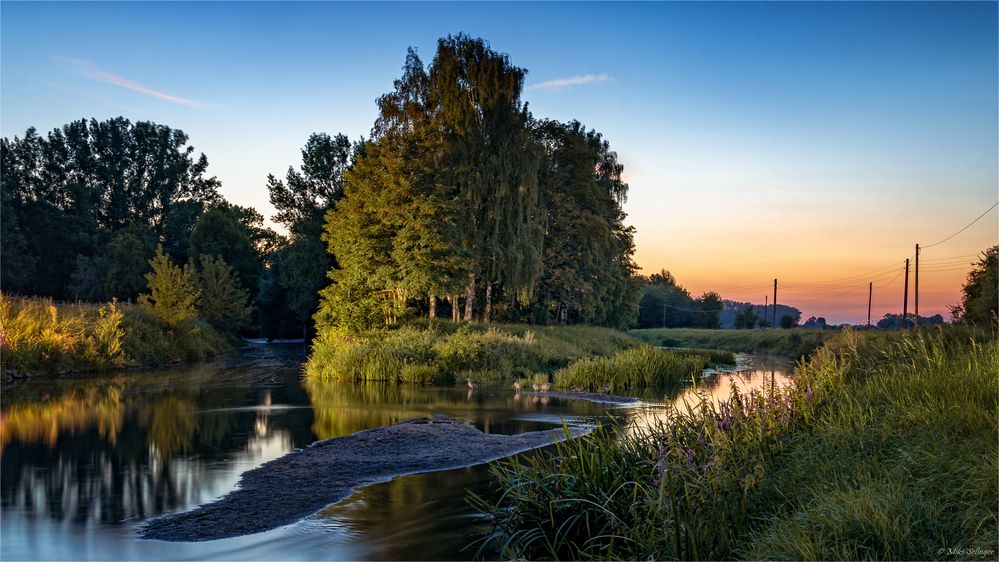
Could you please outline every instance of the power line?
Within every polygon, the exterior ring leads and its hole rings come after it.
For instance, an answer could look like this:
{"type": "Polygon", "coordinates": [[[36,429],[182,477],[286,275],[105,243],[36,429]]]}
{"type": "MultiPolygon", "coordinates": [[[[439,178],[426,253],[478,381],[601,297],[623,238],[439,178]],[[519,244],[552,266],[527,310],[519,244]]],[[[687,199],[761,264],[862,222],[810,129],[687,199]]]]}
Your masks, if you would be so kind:
{"type": "Polygon", "coordinates": [[[933,244],[926,245],[921,247],[924,249],[936,246],[945,242],[953,238],[967,229],[989,213],[993,209],[999,206],[999,202],[997,202],[991,206],[991,207],[970,223],[953,234],[933,244]]]}

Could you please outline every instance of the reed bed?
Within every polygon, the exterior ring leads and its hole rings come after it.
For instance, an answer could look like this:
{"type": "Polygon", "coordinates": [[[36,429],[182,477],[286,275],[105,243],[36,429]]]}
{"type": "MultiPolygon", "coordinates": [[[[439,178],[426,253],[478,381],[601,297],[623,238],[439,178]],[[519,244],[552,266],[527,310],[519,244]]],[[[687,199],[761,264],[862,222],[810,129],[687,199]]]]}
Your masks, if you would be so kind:
{"type": "Polygon", "coordinates": [[[505,493],[497,503],[473,497],[471,501],[491,518],[494,526],[482,542],[509,558],[558,559],[994,559],[997,541],[997,472],[999,468],[999,401],[995,391],[999,378],[999,348],[995,334],[950,327],[932,332],[864,335],[847,330],[796,368],[795,383],[763,393],[741,394],[734,387],[731,399],[716,405],[702,399],[675,413],[674,423],[626,432],[606,427],[588,436],[559,444],[550,455],[525,455],[494,464],[493,471],[505,493]]]}
{"type": "Polygon", "coordinates": [[[627,390],[639,390],[649,388],[660,388],[698,377],[709,361],[701,354],[681,354],[649,346],[642,346],[636,348],[628,349],[608,357],[579,360],[554,373],[554,387],[562,389],[579,387],[589,391],[606,390],[612,393],[627,390]]]}
{"type": "Polygon", "coordinates": [[[21,373],[58,373],[105,370],[129,367],[161,365],[172,362],[201,360],[228,349],[230,342],[206,324],[196,321],[177,329],[167,329],[159,324],[139,307],[115,302],[100,304],[57,304],[50,299],[0,296],[0,361],[3,369],[21,373]]]}
{"type": "Polygon", "coordinates": [[[705,358],[709,365],[723,365],[732,366],[736,364],[736,360],[735,353],[731,351],[713,349],[693,348],[677,348],[667,348],[668,351],[683,356],[700,356],[705,358]]]}
{"type": "Polygon", "coordinates": [[[592,355],[595,351],[616,350],[641,343],[621,333],[607,329],[583,327],[534,329],[530,327],[501,325],[490,327],[467,325],[462,327],[436,322],[375,332],[359,336],[328,331],[319,335],[315,342],[306,369],[307,376],[340,381],[386,381],[425,384],[445,384],[465,381],[493,381],[512,377],[526,379],[536,373],[563,366],[574,360],[592,355]]]}

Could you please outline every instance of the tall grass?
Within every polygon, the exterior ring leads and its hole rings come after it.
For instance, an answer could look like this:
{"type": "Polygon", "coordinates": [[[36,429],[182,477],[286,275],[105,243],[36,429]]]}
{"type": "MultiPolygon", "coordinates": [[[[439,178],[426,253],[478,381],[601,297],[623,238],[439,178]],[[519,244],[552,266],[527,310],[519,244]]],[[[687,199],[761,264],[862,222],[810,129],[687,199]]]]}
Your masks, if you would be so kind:
{"type": "Polygon", "coordinates": [[[354,335],[328,331],[321,333],[314,342],[312,352],[306,367],[306,375],[330,380],[407,382],[429,384],[443,384],[468,379],[482,381],[512,377],[527,378],[536,372],[564,366],[571,361],[601,353],[608,353],[641,343],[620,332],[602,328],[582,327],[553,328],[506,325],[471,325],[457,326],[443,322],[425,323],[361,335],[354,335]]]}
{"type": "Polygon", "coordinates": [[[652,329],[630,330],[629,334],[650,344],[668,347],[697,348],[708,348],[739,352],[779,355],[796,360],[809,355],[840,332],[833,330],[805,329],[760,329],[736,330],[678,328],[652,329]]]}
{"type": "Polygon", "coordinates": [[[200,360],[223,351],[231,343],[205,324],[194,322],[176,329],[165,329],[138,307],[111,302],[102,305],[84,304],[57,304],[49,299],[10,297],[0,294],[0,359],[3,369],[23,373],[57,373],[114,369],[123,367],[159,365],[171,362],[200,360]]]}
{"type": "Polygon", "coordinates": [[[937,559],[951,557],[946,552],[980,552],[994,559],[997,537],[999,438],[996,386],[999,379],[999,347],[994,334],[948,328],[937,332],[864,336],[847,330],[796,369],[795,383],[764,394],[734,395],[719,406],[702,400],[675,414],[673,423],[627,433],[609,428],[558,446],[554,455],[523,456],[496,464],[493,469],[505,494],[496,505],[472,499],[493,518],[494,526],[486,541],[509,557],[530,558],[673,559],[937,559]]]}
{"type": "Polygon", "coordinates": [[[575,387],[581,387],[587,390],[598,390],[606,386],[613,392],[629,389],[636,390],[648,388],[659,388],[697,377],[708,364],[708,360],[701,354],[682,354],[647,346],[624,350],[612,356],[579,360],[555,372],[554,377],[554,387],[565,389],[575,387]]]}

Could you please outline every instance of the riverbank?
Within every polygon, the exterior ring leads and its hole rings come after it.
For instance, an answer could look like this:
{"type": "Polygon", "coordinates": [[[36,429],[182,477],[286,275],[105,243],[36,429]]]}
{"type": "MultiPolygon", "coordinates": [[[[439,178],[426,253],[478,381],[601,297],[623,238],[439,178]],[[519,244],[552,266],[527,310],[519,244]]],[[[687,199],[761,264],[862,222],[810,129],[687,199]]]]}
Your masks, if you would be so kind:
{"type": "Polygon", "coordinates": [[[469,379],[474,381],[495,380],[514,377],[528,378],[539,372],[547,373],[581,359],[609,355],[628,348],[642,345],[641,341],[617,330],[588,326],[571,326],[559,327],[501,324],[452,324],[448,322],[425,323],[358,335],[332,332],[321,332],[314,342],[306,368],[307,376],[320,379],[350,381],[386,381],[425,384],[449,384],[469,379]]]}
{"type": "Polygon", "coordinates": [[[675,425],[641,429],[627,437],[608,429],[559,445],[556,455],[512,459],[498,463],[493,470],[506,494],[500,504],[477,503],[496,523],[487,543],[502,550],[504,558],[745,559],[865,559],[874,554],[889,559],[995,558],[998,494],[995,475],[999,467],[999,402],[993,390],[999,382],[999,347],[994,333],[951,327],[930,332],[870,334],[844,331],[797,368],[793,384],[767,391],[735,396],[715,407],[708,402],[677,415],[675,425]]]}
{"type": "Polygon", "coordinates": [[[0,352],[5,382],[41,375],[58,375],[140,368],[201,361],[233,349],[236,342],[220,333],[206,323],[195,319],[171,329],[159,323],[139,306],[113,302],[102,304],[57,304],[49,299],[0,296],[0,352]]]}
{"type": "Polygon", "coordinates": [[[354,488],[386,481],[401,475],[459,468],[491,461],[581,435],[587,430],[574,427],[528,432],[515,435],[485,434],[464,420],[438,417],[408,421],[318,442],[304,449],[290,453],[243,474],[237,490],[216,501],[186,512],[170,515],[149,521],[140,530],[141,538],[174,541],[201,541],[225,538],[260,532],[297,521],[350,495],[354,488]]]}
{"type": "Polygon", "coordinates": [[[706,348],[764,355],[777,355],[794,360],[811,355],[816,350],[839,333],[835,330],[805,329],[801,328],[783,329],[757,329],[735,330],[680,328],[629,330],[628,334],[645,342],[656,346],[688,348],[706,348]]]}

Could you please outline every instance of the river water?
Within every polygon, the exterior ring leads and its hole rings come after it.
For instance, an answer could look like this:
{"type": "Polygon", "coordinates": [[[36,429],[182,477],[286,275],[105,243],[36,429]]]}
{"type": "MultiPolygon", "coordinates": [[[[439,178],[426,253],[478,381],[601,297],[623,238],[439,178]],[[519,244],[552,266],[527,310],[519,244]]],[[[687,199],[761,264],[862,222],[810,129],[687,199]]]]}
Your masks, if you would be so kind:
{"type": "MultiPolygon", "coordinates": [[[[167,513],[184,511],[233,491],[242,472],[314,442],[425,415],[440,414],[470,419],[484,432],[509,434],[549,428],[567,421],[646,424],[664,417],[668,404],[690,399],[690,388],[681,387],[649,397],[638,407],[516,395],[505,383],[469,391],[466,387],[423,387],[369,383],[354,384],[302,381],[301,366],[306,354],[301,344],[251,344],[236,357],[213,363],[159,371],[129,373],[83,379],[34,380],[4,389],[0,417],[0,560],[193,560],[200,559],[281,560],[469,560],[475,555],[467,546],[479,537],[483,522],[465,501],[467,490],[489,498],[498,494],[487,465],[403,477],[358,489],[354,495],[295,524],[249,536],[198,543],[175,543],[137,539],[136,528],[143,520],[167,513]]],[[[740,371],[707,376],[700,387],[714,399],[725,399],[733,383],[744,389],[786,383],[789,364],[741,355],[740,371]]]]}

